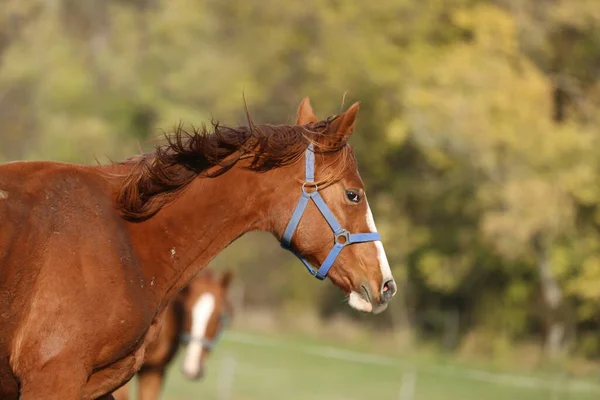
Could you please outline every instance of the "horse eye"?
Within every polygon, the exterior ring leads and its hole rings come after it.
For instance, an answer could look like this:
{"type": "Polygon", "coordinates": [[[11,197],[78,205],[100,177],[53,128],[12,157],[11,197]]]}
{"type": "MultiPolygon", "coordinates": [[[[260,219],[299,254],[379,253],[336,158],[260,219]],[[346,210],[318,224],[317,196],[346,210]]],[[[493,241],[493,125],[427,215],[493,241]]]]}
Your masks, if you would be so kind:
{"type": "Polygon", "coordinates": [[[359,192],[355,190],[346,190],[346,195],[349,201],[350,201],[354,203],[359,203],[361,199],[360,198],[359,192]]]}

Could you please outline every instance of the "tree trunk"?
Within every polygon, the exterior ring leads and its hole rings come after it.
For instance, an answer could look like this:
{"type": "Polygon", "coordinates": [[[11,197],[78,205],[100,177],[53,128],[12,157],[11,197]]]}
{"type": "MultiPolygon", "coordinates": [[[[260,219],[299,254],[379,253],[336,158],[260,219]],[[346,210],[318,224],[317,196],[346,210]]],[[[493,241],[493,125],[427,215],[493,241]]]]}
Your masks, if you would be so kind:
{"type": "Polygon", "coordinates": [[[551,269],[549,256],[551,245],[549,240],[544,240],[539,235],[534,241],[534,245],[536,252],[538,272],[540,279],[540,285],[542,296],[546,309],[549,314],[545,340],[545,350],[546,354],[550,359],[555,360],[562,354],[564,346],[565,328],[565,324],[560,317],[560,310],[563,304],[563,296],[562,291],[551,269]]]}

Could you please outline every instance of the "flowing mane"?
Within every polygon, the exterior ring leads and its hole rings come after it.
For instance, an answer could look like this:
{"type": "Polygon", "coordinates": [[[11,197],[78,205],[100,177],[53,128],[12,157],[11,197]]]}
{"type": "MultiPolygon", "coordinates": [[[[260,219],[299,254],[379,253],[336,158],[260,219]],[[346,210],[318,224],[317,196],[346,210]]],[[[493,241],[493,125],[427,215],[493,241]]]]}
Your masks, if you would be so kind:
{"type": "Polygon", "coordinates": [[[301,159],[309,143],[315,143],[315,153],[338,153],[335,162],[331,164],[332,170],[327,176],[319,178],[319,184],[327,184],[340,178],[347,167],[347,152],[351,150],[345,141],[336,140],[335,134],[328,133],[327,128],[337,116],[333,116],[328,119],[303,126],[291,125],[256,125],[248,118],[249,126],[234,128],[223,126],[216,122],[211,123],[213,129],[209,130],[205,125],[188,131],[180,124],[171,135],[166,135],[167,144],[160,145],[152,152],[133,157],[120,163],[134,166],[127,175],[117,196],[117,204],[123,217],[131,221],[142,221],[151,217],[175,198],[197,177],[212,178],[227,172],[242,160],[248,160],[242,167],[253,171],[264,172],[276,168],[295,164],[301,159]]]}

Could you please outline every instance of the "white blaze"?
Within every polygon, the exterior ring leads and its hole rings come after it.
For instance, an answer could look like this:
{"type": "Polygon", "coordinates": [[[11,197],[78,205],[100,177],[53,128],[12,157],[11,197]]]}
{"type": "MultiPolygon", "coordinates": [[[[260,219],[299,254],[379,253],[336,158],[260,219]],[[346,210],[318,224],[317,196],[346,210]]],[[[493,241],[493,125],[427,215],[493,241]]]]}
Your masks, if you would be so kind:
{"type": "MultiPolygon", "coordinates": [[[[193,338],[204,338],[209,320],[214,310],[215,304],[215,300],[213,295],[209,293],[204,293],[195,303],[192,310],[192,325],[190,335],[193,338]]],[[[195,376],[200,372],[200,357],[203,345],[199,340],[193,340],[188,344],[183,364],[183,368],[186,375],[195,376]]]]}
{"type": "MultiPolygon", "coordinates": [[[[348,304],[353,308],[361,311],[368,312],[379,313],[386,309],[387,305],[379,305],[375,306],[372,304],[360,294],[352,290],[348,298],[348,304]]],[[[377,256],[383,283],[393,279],[391,271],[383,245],[381,241],[376,241],[374,242],[377,252],[377,256]]],[[[371,210],[367,202],[366,221],[370,232],[377,232],[377,230],[371,210]]]]}
{"type": "MultiPolygon", "coordinates": [[[[383,280],[382,282],[384,283],[389,280],[392,280],[393,278],[390,267],[383,245],[381,241],[374,241],[377,251],[377,256],[383,280]]],[[[370,207],[367,202],[367,209],[366,216],[367,224],[371,232],[377,232],[377,230],[372,213],[370,207]]]]}

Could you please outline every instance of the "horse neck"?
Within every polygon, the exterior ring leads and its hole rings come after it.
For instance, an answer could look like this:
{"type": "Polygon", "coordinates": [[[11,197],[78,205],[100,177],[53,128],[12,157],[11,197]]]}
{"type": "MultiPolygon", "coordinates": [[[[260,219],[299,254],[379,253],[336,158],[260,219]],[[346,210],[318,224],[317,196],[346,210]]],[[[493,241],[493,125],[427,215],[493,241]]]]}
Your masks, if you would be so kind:
{"type": "Polygon", "coordinates": [[[144,222],[128,224],[132,246],[140,262],[140,267],[145,280],[156,286],[154,292],[165,300],[169,299],[191,280],[193,276],[229,244],[245,233],[254,230],[274,230],[269,224],[268,214],[273,205],[275,185],[280,179],[281,171],[271,171],[261,174],[250,172],[237,167],[216,178],[196,178],[175,201],[165,207],[156,215],[144,222]]]}

